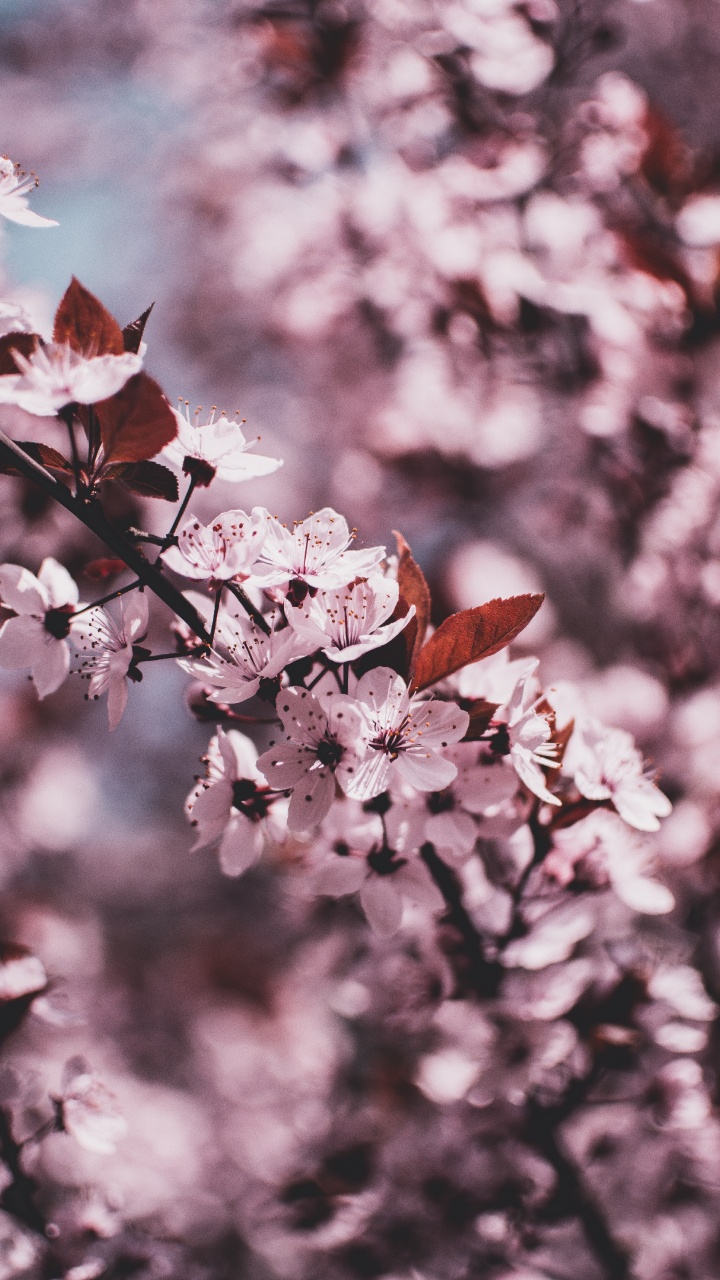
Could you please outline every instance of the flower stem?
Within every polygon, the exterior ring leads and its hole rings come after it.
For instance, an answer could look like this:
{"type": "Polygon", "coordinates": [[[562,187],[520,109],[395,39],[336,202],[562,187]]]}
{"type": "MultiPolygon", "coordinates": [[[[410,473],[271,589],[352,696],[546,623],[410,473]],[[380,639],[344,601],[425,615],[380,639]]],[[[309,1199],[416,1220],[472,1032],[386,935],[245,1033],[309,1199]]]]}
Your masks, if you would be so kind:
{"type": "Polygon", "coordinates": [[[195,477],[191,476],[186,493],[176,514],[165,541],[173,537],[186,510],[194,490],[197,482],[195,477]]]}
{"type": "Polygon", "coordinates": [[[96,601],[90,603],[75,611],[72,616],[74,618],[94,608],[101,607],[110,602],[138,588],[141,584],[140,579],[135,579],[134,581],[110,593],[96,601]]]}
{"type": "Polygon", "coordinates": [[[268,636],[271,634],[271,628],[262,614],[254,605],[242,587],[237,583],[229,580],[225,585],[241,604],[248,614],[260,629],[268,636]]]}
{"type": "Polygon", "coordinates": [[[466,961],[466,975],[474,991],[483,998],[495,996],[503,971],[500,965],[485,958],[482,939],[467,911],[463,902],[461,885],[455,872],[438,855],[432,843],[427,842],[420,847],[420,855],[447,904],[447,920],[461,937],[466,961]]]}

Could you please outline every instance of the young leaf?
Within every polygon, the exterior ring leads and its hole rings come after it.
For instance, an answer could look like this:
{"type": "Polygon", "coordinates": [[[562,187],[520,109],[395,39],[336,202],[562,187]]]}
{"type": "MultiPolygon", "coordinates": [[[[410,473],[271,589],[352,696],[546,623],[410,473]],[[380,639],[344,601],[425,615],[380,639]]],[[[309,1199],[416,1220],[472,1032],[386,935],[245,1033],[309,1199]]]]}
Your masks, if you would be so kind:
{"type": "Polygon", "coordinates": [[[408,674],[412,674],[424,640],[430,616],[431,602],[429,587],[422,571],[413,558],[408,544],[398,531],[394,531],[399,559],[398,572],[399,599],[393,618],[405,616],[411,605],[415,605],[415,616],[401,634],[404,640],[407,659],[406,668],[408,674]]]}
{"type": "Polygon", "coordinates": [[[95,405],[95,410],[100,422],[105,462],[137,462],[152,458],[177,435],[177,421],[158,384],[146,374],[142,372],[133,376],[116,395],[95,405]]]}
{"type": "MultiPolygon", "coordinates": [[[[73,469],[69,462],[55,449],[41,442],[27,441],[17,441],[16,443],[32,458],[50,470],[55,470],[72,475],[73,469]]],[[[22,473],[9,462],[0,464],[0,470],[1,474],[17,475],[22,473]]]]}
{"type": "Polygon", "coordinates": [[[420,652],[412,684],[414,690],[421,690],[445,678],[466,665],[496,653],[512,641],[529,623],[542,604],[545,595],[527,594],[507,599],[496,599],[474,608],[462,611],[445,620],[420,652]]]}
{"type": "Polygon", "coordinates": [[[53,336],[55,343],[67,343],[76,351],[87,356],[111,354],[120,356],[124,351],[123,333],[118,323],[97,298],[91,293],[73,276],[71,283],[60,302],[55,317],[53,336]]]}
{"type": "Polygon", "coordinates": [[[134,354],[138,352],[143,336],[144,331],[146,324],[155,304],[151,303],[149,307],[133,322],[125,326],[122,331],[124,350],[134,354]]]}
{"type": "Polygon", "coordinates": [[[18,375],[20,371],[13,357],[13,352],[18,351],[27,358],[31,355],[40,339],[39,335],[20,332],[13,332],[0,337],[0,376],[11,374],[18,375]]]}
{"type": "Polygon", "coordinates": [[[483,699],[477,699],[465,707],[470,717],[470,723],[462,741],[477,741],[483,736],[500,704],[494,704],[483,699]]]}
{"type": "Polygon", "coordinates": [[[119,573],[127,570],[127,566],[124,561],[117,558],[104,557],[88,562],[85,566],[83,572],[85,577],[93,581],[103,581],[119,573]]]}
{"type": "Polygon", "coordinates": [[[146,460],[135,463],[116,463],[107,468],[103,476],[104,479],[119,479],[132,491],[142,496],[164,499],[175,503],[178,499],[179,495],[177,478],[169,469],[158,463],[146,460]]]}

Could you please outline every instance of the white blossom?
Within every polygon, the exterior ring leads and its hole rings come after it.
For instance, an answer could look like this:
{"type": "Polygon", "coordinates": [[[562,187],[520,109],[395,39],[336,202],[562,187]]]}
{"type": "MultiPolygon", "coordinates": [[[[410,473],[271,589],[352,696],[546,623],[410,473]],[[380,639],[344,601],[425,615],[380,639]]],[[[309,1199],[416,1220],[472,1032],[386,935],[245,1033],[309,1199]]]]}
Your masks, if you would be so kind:
{"type": "Polygon", "coordinates": [[[206,775],[192,790],[186,801],[186,815],[197,831],[194,851],[219,839],[219,857],[221,869],[227,876],[238,876],[255,863],[262,853],[266,838],[274,832],[272,810],[277,804],[277,797],[270,792],[266,779],[257,767],[257,751],[250,739],[236,730],[220,731],[211,739],[205,759],[206,775]]]}
{"type": "Polygon", "coordinates": [[[648,874],[653,868],[653,853],[647,842],[628,829],[615,814],[606,810],[597,810],[565,830],[553,833],[553,847],[543,863],[544,871],[565,886],[574,882],[597,890],[612,886],[620,899],[633,910],[645,914],[662,914],[671,910],[674,904],[673,896],[668,888],[648,874]]]}
{"type": "Polygon", "coordinates": [[[17,350],[13,350],[13,358],[21,373],[0,376],[0,403],[14,404],[35,416],[53,416],[62,408],[70,403],[93,404],[117,393],[142,367],[142,355],[129,352],[119,355],[81,355],[68,344],[38,344],[28,358],[17,350]]]}
{"type": "Polygon", "coordinates": [[[588,799],[601,802],[609,800],[625,822],[641,831],[657,831],[660,826],[659,818],[668,816],[672,809],[671,803],[645,773],[643,760],[630,734],[622,730],[609,728],[593,717],[584,717],[576,727],[571,738],[566,759],[566,769],[571,772],[580,793],[588,799]]]}
{"type": "Polygon", "coordinates": [[[194,475],[198,483],[208,485],[216,474],[219,479],[234,482],[269,475],[283,465],[282,461],[248,452],[258,441],[246,439],[239,421],[229,419],[224,412],[216,420],[214,407],[207,422],[200,423],[198,410],[191,421],[187,401],[183,412],[173,409],[178,426],[178,434],[162,451],[161,456],[169,462],[182,468],[187,474],[194,475]]]}
{"type": "Polygon", "coordinates": [[[259,763],[274,788],[293,791],[288,813],[288,825],[291,830],[306,830],[318,824],[326,815],[335,796],[335,779],[347,793],[361,764],[367,742],[368,728],[361,709],[347,696],[329,691],[318,696],[304,689],[286,688],[277,697],[276,708],[287,739],[272,745],[260,758],[259,763]]]}
{"type": "Polygon", "coordinates": [[[267,524],[267,534],[252,575],[262,587],[280,586],[290,583],[303,584],[302,598],[310,590],[332,590],[345,585],[356,578],[367,577],[385,556],[385,548],[377,547],[355,550],[349,549],[354,538],[344,518],[331,508],[325,507],[288,529],[267,511],[263,511],[267,524]]]}
{"type": "MultiPolygon", "coordinates": [[[[308,648],[291,628],[286,627],[267,636],[254,621],[246,615],[229,613],[221,609],[217,624],[214,649],[200,657],[182,658],[178,660],[181,668],[213,689],[208,696],[210,701],[234,704],[247,700],[257,693],[263,680],[279,678],[288,664],[308,652],[308,648]]],[[[273,615],[268,615],[268,623],[272,625],[273,615]]]]}
{"type": "Polygon", "coordinates": [[[89,681],[88,698],[97,699],[107,691],[109,727],[111,731],[117,727],[126,706],[128,694],[128,673],[133,657],[133,648],[146,634],[148,623],[148,601],[144,593],[136,592],[121,602],[122,620],[119,624],[103,608],[94,608],[78,618],[73,629],[73,637],[79,648],[90,655],[80,665],[79,674],[89,681]]]}
{"type": "Polygon", "coordinates": [[[178,533],[178,544],[163,552],[164,562],[175,572],[185,577],[219,583],[233,579],[246,580],[265,539],[266,531],[262,508],[255,507],[250,515],[239,509],[221,513],[207,527],[191,514],[178,533]]]}
{"type": "Polygon", "coordinates": [[[0,214],[10,221],[30,227],[41,227],[58,226],[57,222],[37,214],[28,208],[28,195],[38,186],[38,179],[32,174],[26,174],[6,156],[0,156],[0,214]]]}
{"type": "Polygon", "coordinates": [[[365,801],[388,789],[394,776],[422,791],[440,791],[456,778],[457,767],[439,752],[463,738],[469,723],[469,715],[454,704],[411,694],[402,678],[389,668],[380,667],[367,673],[357,682],[353,696],[362,705],[369,727],[368,752],[347,788],[348,794],[365,801]]]}
{"type": "Polygon", "coordinates": [[[528,672],[521,677],[505,709],[498,712],[498,718],[507,724],[510,760],[517,774],[528,789],[540,799],[552,805],[560,805],[560,800],[549,791],[543,769],[555,766],[556,748],[551,739],[551,729],[547,718],[537,712],[536,706],[538,699],[531,684],[532,672],[528,672]]]}
{"type": "Polygon", "coordinates": [[[353,583],[334,591],[321,591],[314,597],[308,596],[298,608],[286,601],[285,610],[290,626],[301,636],[312,644],[312,649],[320,649],[332,661],[338,663],[352,662],[365,653],[387,644],[406,626],[415,613],[414,605],[402,618],[389,622],[398,600],[399,590],[397,582],[380,574],[374,574],[368,579],[353,583]]]}
{"type": "Polygon", "coordinates": [[[42,562],[37,578],[20,565],[6,564],[0,567],[0,601],[17,615],[6,620],[0,629],[0,666],[15,669],[30,668],[33,681],[39,697],[43,698],[57,689],[68,674],[70,667],[70,650],[67,639],[73,625],[72,619],[78,602],[78,588],[66,569],[50,556],[42,562]]]}

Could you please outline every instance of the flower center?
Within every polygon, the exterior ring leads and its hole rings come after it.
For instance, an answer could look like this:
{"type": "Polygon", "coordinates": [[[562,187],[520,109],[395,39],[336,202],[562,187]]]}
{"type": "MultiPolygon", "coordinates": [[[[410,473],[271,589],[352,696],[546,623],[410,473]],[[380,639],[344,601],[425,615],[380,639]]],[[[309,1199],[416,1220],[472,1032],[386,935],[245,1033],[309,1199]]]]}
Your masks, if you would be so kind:
{"type": "Polygon", "coordinates": [[[267,816],[274,797],[267,788],[260,788],[256,783],[249,779],[238,779],[233,784],[233,807],[254,822],[258,822],[263,818],[267,816]]]}
{"type": "Polygon", "coordinates": [[[388,876],[399,870],[402,866],[406,865],[407,860],[401,857],[392,849],[386,845],[380,848],[372,850],[367,856],[367,863],[375,873],[381,876],[388,876]]]}
{"type": "Polygon", "coordinates": [[[53,609],[48,610],[45,614],[44,621],[44,627],[53,637],[59,640],[65,639],[69,635],[71,619],[74,613],[74,606],[68,605],[53,609]]]}
{"type": "Polygon", "coordinates": [[[455,809],[455,799],[450,789],[439,792],[433,792],[428,795],[426,801],[427,807],[431,814],[437,814],[455,809]]]}
{"type": "Polygon", "coordinates": [[[317,757],[320,763],[334,770],[342,759],[344,748],[335,740],[327,737],[323,737],[318,744],[316,750],[317,757]]]}

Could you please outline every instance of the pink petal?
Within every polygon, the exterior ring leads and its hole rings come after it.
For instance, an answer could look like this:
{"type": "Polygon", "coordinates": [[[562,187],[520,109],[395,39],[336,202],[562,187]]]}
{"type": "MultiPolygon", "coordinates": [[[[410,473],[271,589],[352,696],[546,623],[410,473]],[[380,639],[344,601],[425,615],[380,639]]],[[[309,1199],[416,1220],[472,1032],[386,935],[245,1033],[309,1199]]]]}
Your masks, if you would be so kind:
{"type": "Polygon", "coordinates": [[[20,615],[44,615],[49,603],[45,592],[37,578],[26,569],[15,564],[6,564],[0,567],[0,599],[10,608],[20,615]]]}
{"type": "Polygon", "coordinates": [[[367,918],[374,931],[381,936],[388,937],[397,932],[402,922],[403,908],[402,898],[392,882],[393,877],[388,876],[382,877],[373,874],[366,879],[360,890],[360,899],[367,918]]]}
{"type": "Polygon", "coordinates": [[[254,823],[243,814],[234,813],[223,837],[219,849],[219,859],[221,868],[224,874],[230,876],[239,876],[257,861],[263,850],[263,836],[261,827],[254,823]]]}
{"type": "Polygon", "coordinates": [[[335,795],[335,779],[329,769],[320,769],[309,773],[295,788],[290,801],[288,813],[288,828],[292,831],[305,831],[319,824],[327,815],[335,795]]]}
{"type": "Polygon", "coordinates": [[[69,648],[65,641],[56,639],[47,633],[47,640],[44,644],[42,654],[38,656],[32,665],[32,678],[40,700],[57,690],[69,673],[70,665],[70,653],[69,648]]]}
{"type": "Polygon", "coordinates": [[[21,669],[30,667],[43,656],[45,637],[52,639],[46,631],[40,617],[18,616],[7,619],[0,629],[0,667],[11,669],[21,669]]]}

